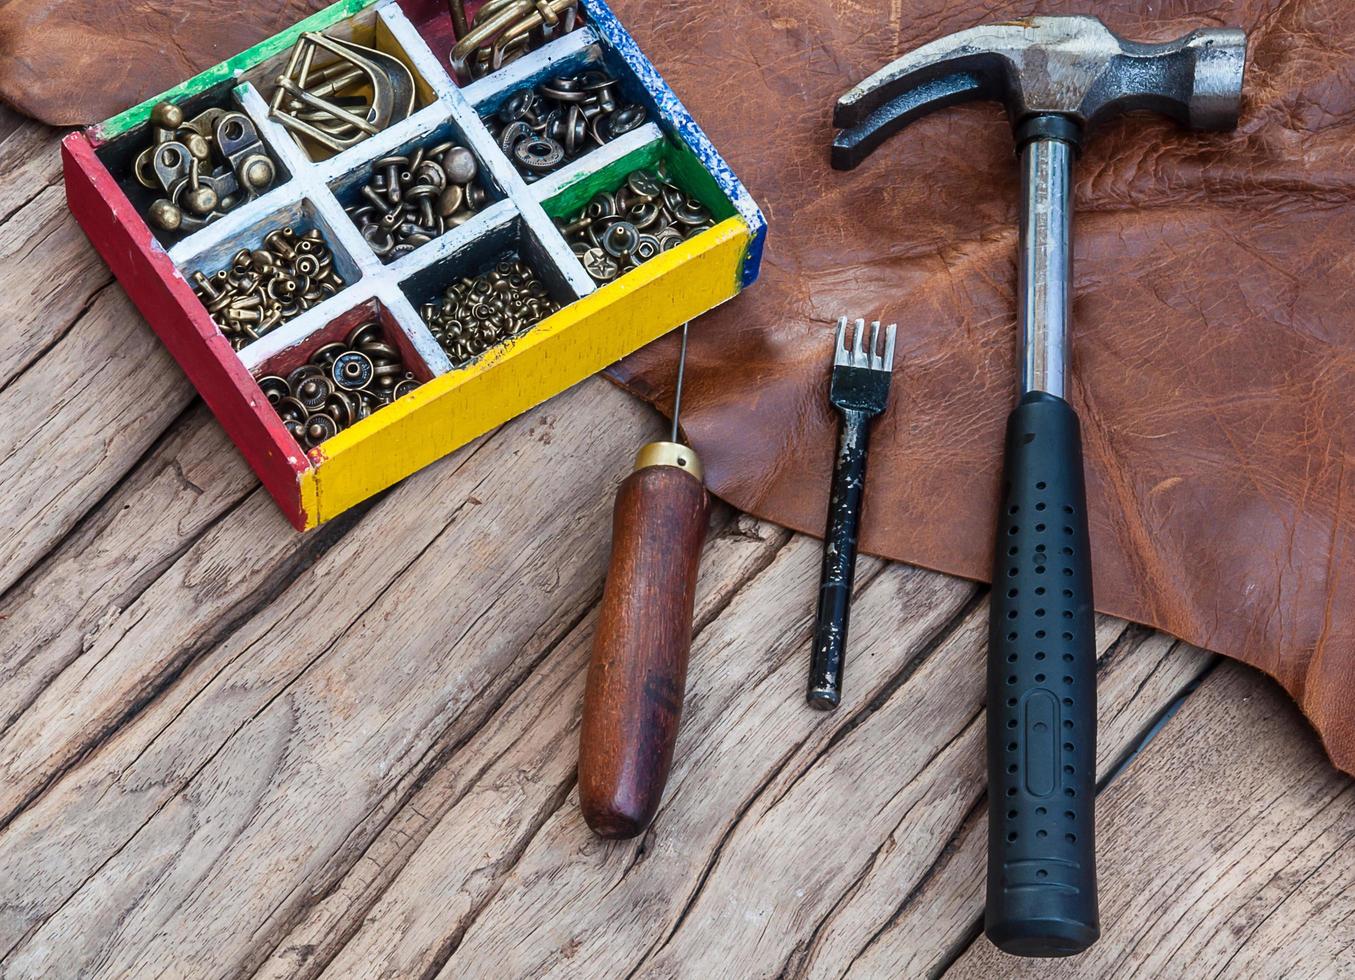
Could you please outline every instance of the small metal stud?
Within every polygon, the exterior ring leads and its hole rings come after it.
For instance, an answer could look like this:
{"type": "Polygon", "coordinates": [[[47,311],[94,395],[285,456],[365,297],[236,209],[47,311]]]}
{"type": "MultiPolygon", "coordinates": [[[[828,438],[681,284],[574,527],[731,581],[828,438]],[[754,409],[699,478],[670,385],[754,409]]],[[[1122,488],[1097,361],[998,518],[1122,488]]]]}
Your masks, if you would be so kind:
{"type": "Polygon", "coordinates": [[[394,261],[467,221],[488,202],[488,194],[477,181],[480,170],[474,154],[464,146],[445,141],[429,146],[415,148],[410,155],[391,155],[374,161],[368,180],[358,189],[359,200],[345,208],[371,249],[384,263],[394,261]]]}
{"type": "Polygon", "coordinates": [[[503,152],[511,158],[528,181],[536,180],[608,141],[643,124],[647,117],[645,107],[622,102],[619,92],[619,82],[600,67],[591,67],[577,74],[560,75],[539,84],[534,88],[513,93],[501,105],[490,122],[497,121],[496,137],[503,152]]]}
{"type": "Polygon", "coordinates": [[[669,181],[661,166],[656,170],[637,170],[628,175],[615,193],[602,192],[594,196],[575,217],[556,220],[557,224],[588,273],[596,282],[605,283],[615,279],[626,269],[633,268],[713,226],[712,214],[701,202],[689,196],[669,181]]]}

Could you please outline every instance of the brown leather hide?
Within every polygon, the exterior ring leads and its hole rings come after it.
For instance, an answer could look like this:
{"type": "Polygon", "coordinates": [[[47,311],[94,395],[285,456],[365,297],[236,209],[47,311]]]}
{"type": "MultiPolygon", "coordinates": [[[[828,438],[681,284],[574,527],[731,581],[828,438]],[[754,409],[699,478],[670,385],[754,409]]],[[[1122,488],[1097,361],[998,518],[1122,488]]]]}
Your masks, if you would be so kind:
{"type": "MultiPolygon", "coordinates": [[[[1312,2],[1219,4],[1187,0],[1155,22],[1156,5],[1119,2],[1093,5],[1109,26],[1132,39],[1165,40],[1200,25],[1239,25],[1249,32],[1245,111],[1236,134],[1194,134],[1154,116],[1121,119],[1093,134],[1078,165],[1071,399],[1083,422],[1098,609],[1148,624],[1264,669],[1295,695],[1339,767],[1355,773],[1355,471],[1347,472],[1355,446],[1355,22],[1337,6],[1312,2]]],[[[912,124],[853,173],[836,173],[828,166],[831,106],[852,85],[920,42],[980,23],[1032,14],[1087,12],[1086,3],[982,4],[916,0],[681,4],[618,0],[621,14],[767,212],[771,229],[762,280],[737,301],[692,326],[683,422],[715,493],[746,510],[812,533],[822,533],[837,421],[826,400],[833,320],[842,313],[897,320],[900,334],[891,405],[874,430],[861,545],[868,551],[977,579],[988,579],[1003,430],[1015,393],[1014,287],[1018,191],[1009,126],[994,104],[951,109],[912,124]]],[[[668,338],[613,369],[617,378],[661,406],[668,405],[676,348],[668,338]]]]}
{"type": "MultiPolygon", "coordinates": [[[[1236,134],[1193,134],[1152,116],[1117,120],[1093,134],[1079,163],[1071,400],[1083,420],[1098,609],[1158,627],[1268,671],[1298,699],[1338,766],[1355,774],[1355,474],[1345,470],[1355,446],[1355,257],[1355,21],[1337,4],[1185,1],[1167,6],[1119,2],[1093,5],[1112,28],[1133,39],[1162,40],[1202,25],[1240,25],[1250,33],[1244,118],[1236,134]]],[[[950,109],[912,125],[853,174],[829,169],[830,112],[837,95],[899,54],[932,38],[981,23],[1039,13],[1086,13],[1086,3],[1012,4],[867,0],[617,0],[612,4],[765,209],[772,228],[761,281],[738,300],[693,325],[683,422],[715,492],[740,508],[805,531],[822,532],[837,420],[825,400],[833,321],[840,313],[896,319],[900,328],[892,406],[875,428],[862,544],[868,551],[977,579],[987,579],[1004,419],[1013,402],[1016,182],[1010,131],[995,105],[950,109]]],[[[96,121],[161,90],[295,20],[318,2],[238,7],[168,0],[92,3],[14,0],[0,8],[0,95],[49,122],[96,121]]],[[[671,336],[615,367],[614,377],[664,407],[670,402],[676,346],[671,336]]]]}
{"type": "Polygon", "coordinates": [[[254,4],[215,3],[199,0],[0,0],[0,98],[27,114],[54,125],[82,125],[100,121],[168,89],[328,6],[327,0],[291,0],[254,4]]]}

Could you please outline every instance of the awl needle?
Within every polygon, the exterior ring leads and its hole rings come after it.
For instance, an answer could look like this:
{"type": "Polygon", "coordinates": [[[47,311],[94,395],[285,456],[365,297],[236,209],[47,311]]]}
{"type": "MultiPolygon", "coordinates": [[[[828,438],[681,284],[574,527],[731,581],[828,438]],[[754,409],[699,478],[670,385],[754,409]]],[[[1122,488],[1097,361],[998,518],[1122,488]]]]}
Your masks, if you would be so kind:
{"type": "Polygon", "coordinates": [[[685,363],[687,351],[688,329],[688,323],[682,324],[681,344],[677,377],[673,404],[671,436],[670,441],[674,443],[678,443],[680,405],[685,369],[685,363]]]}

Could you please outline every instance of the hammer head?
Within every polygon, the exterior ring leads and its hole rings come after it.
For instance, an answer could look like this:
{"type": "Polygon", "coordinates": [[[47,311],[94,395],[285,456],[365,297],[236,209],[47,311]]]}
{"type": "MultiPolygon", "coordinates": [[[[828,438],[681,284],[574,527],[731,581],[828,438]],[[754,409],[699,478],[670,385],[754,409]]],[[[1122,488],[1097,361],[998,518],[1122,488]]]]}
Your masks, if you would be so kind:
{"type": "Polygon", "coordinates": [[[833,166],[842,170],[854,168],[879,144],[917,117],[944,106],[981,99],[1002,101],[1015,128],[1035,118],[1061,117],[1073,134],[1113,114],[1139,109],[1161,112],[1194,129],[1225,130],[1235,127],[1240,112],[1246,36],[1238,29],[1199,29],[1171,42],[1148,44],[1122,40],[1094,16],[1052,16],[973,28],[933,41],[894,61],[847,93],[837,104],[834,122],[841,130],[833,145],[833,166]]]}

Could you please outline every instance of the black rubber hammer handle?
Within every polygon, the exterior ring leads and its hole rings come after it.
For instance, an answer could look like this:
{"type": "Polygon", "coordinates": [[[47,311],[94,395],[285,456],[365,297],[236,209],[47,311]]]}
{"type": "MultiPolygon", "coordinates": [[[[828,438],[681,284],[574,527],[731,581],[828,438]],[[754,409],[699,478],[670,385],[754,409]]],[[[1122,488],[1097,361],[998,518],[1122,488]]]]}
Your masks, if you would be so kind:
{"type": "Polygon", "coordinates": [[[989,852],[985,929],[990,939],[1006,952],[1026,956],[1063,956],[1083,951],[1100,936],[1094,850],[1096,727],[1096,660],[1090,554],[1080,434],[1076,413],[1064,399],[1038,390],[1024,395],[1008,419],[1003,490],[997,528],[991,606],[988,676],[989,852]]]}

